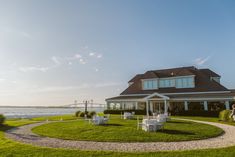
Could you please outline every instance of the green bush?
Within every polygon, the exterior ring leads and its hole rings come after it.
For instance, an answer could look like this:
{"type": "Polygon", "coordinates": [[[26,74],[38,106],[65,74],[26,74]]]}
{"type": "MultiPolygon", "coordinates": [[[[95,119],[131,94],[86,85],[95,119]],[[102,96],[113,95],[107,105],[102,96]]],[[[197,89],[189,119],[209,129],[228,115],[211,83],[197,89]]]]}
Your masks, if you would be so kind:
{"type": "Polygon", "coordinates": [[[219,111],[212,111],[196,110],[189,110],[187,111],[181,111],[175,112],[171,111],[171,113],[170,111],[171,115],[176,116],[196,116],[211,117],[218,117],[219,113],[219,111]]]}
{"type": "Polygon", "coordinates": [[[84,112],[80,112],[79,115],[79,117],[84,117],[85,115],[85,113],[84,112]]]}
{"type": "Polygon", "coordinates": [[[106,110],[105,109],[104,114],[121,114],[122,113],[123,114],[125,112],[135,112],[136,115],[146,115],[146,110],[106,110]]]}
{"type": "Polygon", "coordinates": [[[5,119],[5,117],[4,116],[0,114],[0,125],[2,125],[4,123],[5,119]]]}
{"type": "Polygon", "coordinates": [[[76,117],[79,117],[79,114],[82,112],[80,111],[76,111],[75,114],[76,117]]]}
{"type": "Polygon", "coordinates": [[[231,115],[231,111],[229,110],[224,110],[220,112],[219,115],[219,119],[222,121],[232,121],[232,117],[229,115],[231,115]]]}
{"type": "Polygon", "coordinates": [[[92,111],[88,113],[88,118],[92,118],[95,114],[96,116],[96,112],[94,111],[92,111]]]}

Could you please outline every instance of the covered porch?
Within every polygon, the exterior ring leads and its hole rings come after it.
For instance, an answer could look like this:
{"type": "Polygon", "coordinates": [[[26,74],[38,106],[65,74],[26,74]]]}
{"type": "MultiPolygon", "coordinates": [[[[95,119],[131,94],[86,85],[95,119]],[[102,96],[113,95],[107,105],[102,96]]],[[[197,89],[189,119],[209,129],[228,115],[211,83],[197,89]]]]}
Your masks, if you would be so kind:
{"type": "Polygon", "coordinates": [[[122,110],[144,110],[146,111],[146,115],[148,116],[153,113],[158,113],[158,114],[162,113],[166,114],[168,113],[169,103],[170,98],[166,96],[162,95],[158,93],[154,93],[150,95],[132,96],[134,97],[123,96],[117,97],[114,99],[106,100],[107,102],[107,109],[122,110]]]}
{"type": "Polygon", "coordinates": [[[107,104],[107,109],[118,110],[144,110],[148,116],[153,113],[158,113],[156,114],[164,113],[164,114],[180,112],[185,111],[204,111],[213,112],[217,111],[218,112],[222,110],[227,109],[227,110],[231,109],[231,106],[234,101],[234,97],[223,94],[219,96],[217,95],[209,95],[209,94],[198,97],[198,95],[165,95],[157,93],[154,93],[150,95],[137,95],[127,96],[125,95],[109,99],[106,100],[107,104]]]}

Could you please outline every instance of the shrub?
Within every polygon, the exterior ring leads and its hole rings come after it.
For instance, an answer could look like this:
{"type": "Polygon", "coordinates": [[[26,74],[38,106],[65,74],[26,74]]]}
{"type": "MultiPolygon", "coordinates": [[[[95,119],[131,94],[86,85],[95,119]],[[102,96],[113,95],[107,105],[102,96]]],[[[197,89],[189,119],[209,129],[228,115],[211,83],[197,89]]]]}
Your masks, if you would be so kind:
{"type": "Polygon", "coordinates": [[[2,125],[4,123],[5,119],[5,117],[4,116],[0,114],[0,125],[2,125]]]}
{"type": "Polygon", "coordinates": [[[84,112],[80,112],[79,115],[79,117],[84,117],[85,115],[85,113],[84,112]]]}
{"type": "Polygon", "coordinates": [[[182,110],[184,111],[172,112],[171,111],[171,115],[180,116],[196,116],[211,117],[218,117],[219,113],[219,111],[212,111],[196,110],[190,110],[186,111],[182,110]]]}
{"type": "Polygon", "coordinates": [[[82,112],[80,111],[76,111],[75,114],[76,117],[79,117],[79,114],[82,112]]]}
{"type": "Polygon", "coordinates": [[[146,110],[106,110],[105,109],[104,114],[121,114],[122,113],[123,114],[125,112],[135,112],[136,115],[146,115],[146,110]]]}
{"type": "Polygon", "coordinates": [[[219,115],[219,119],[222,121],[232,121],[232,119],[230,115],[231,115],[231,111],[229,110],[224,110],[220,112],[219,115]]]}
{"type": "Polygon", "coordinates": [[[94,111],[92,111],[88,113],[88,117],[90,118],[94,116],[95,114],[96,116],[96,112],[94,111]]]}

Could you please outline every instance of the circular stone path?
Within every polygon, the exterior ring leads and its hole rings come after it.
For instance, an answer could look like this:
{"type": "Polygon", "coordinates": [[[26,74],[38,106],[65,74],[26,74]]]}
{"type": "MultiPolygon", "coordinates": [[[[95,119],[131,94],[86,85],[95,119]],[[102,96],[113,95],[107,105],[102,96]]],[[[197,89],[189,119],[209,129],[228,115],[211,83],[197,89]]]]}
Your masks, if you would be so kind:
{"type": "Polygon", "coordinates": [[[215,126],[223,129],[225,133],[222,135],[217,137],[201,140],[190,141],[174,142],[136,142],[132,143],[114,142],[105,142],[83,141],[75,141],[59,139],[54,138],[44,137],[34,134],[31,130],[32,128],[47,123],[43,122],[32,124],[26,125],[16,128],[9,130],[5,133],[6,137],[21,142],[38,146],[48,147],[55,148],[66,148],[73,149],[101,151],[108,151],[131,152],[153,152],[162,151],[185,150],[205,149],[210,148],[219,148],[231,146],[235,145],[235,126],[227,125],[218,123],[193,120],[183,119],[177,119],[178,120],[182,120],[195,122],[207,124],[215,126]]]}

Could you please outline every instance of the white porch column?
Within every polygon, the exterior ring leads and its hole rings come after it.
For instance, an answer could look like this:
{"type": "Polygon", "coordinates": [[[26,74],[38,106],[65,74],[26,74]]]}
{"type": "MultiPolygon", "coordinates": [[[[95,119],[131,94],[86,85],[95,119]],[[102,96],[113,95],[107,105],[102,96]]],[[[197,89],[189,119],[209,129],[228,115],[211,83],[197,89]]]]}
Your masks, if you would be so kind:
{"type": "Polygon", "coordinates": [[[229,101],[225,101],[225,106],[226,110],[230,110],[230,106],[229,101]]]}
{"type": "Polygon", "coordinates": [[[205,101],[203,102],[204,106],[204,110],[207,111],[208,111],[208,105],[207,101],[205,101]]]}
{"type": "Polygon", "coordinates": [[[164,114],[167,114],[168,112],[168,105],[167,100],[164,100],[164,114]]]}
{"type": "Polygon", "coordinates": [[[109,109],[110,109],[110,102],[107,102],[107,104],[106,108],[109,109]]]}
{"type": "Polygon", "coordinates": [[[184,101],[184,107],[185,111],[188,111],[188,102],[186,101],[184,101]]]}
{"type": "Polygon", "coordinates": [[[135,102],[135,109],[138,110],[138,102],[135,102]]]}
{"type": "Polygon", "coordinates": [[[146,115],[149,116],[149,103],[150,102],[146,101],[146,115]]]}
{"type": "Polygon", "coordinates": [[[124,102],[120,102],[120,104],[123,111],[125,109],[124,102]]]}
{"type": "Polygon", "coordinates": [[[150,111],[153,112],[153,103],[154,102],[150,101],[150,111]]]}

